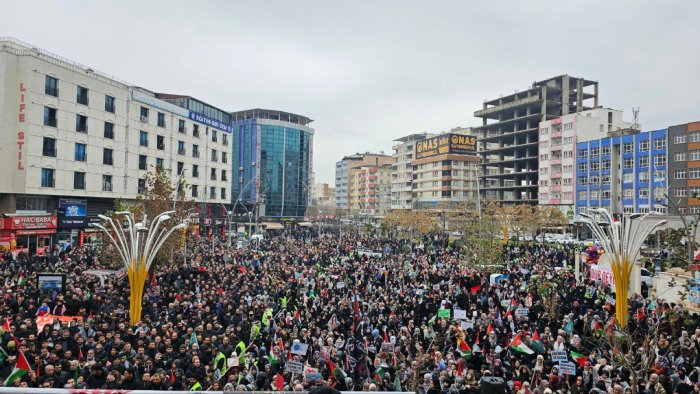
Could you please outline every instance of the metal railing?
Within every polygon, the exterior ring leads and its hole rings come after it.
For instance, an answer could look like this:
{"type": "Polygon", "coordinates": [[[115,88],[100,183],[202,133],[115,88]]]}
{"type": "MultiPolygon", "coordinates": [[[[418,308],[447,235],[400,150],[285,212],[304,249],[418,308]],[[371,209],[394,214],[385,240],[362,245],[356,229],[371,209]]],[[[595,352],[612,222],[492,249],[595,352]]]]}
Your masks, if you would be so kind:
{"type": "MultiPolygon", "coordinates": [[[[118,394],[180,394],[205,393],[218,394],[229,393],[229,391],[177,391],[147,390],[127,390],[117,389],[113,390],[101,389],[80,389],[46,388],[26,388],[0,387],[0,394],[74,394],[78,393],[83,394],[103,394],[107,393],[118,394]]],[[[308,391],[250,391],[251,394],[306,394],[308,391]]],[[[358,391],[356,392],[344,391],[343,394],[391,394],[397,392],[369,391],[371,392],[358,391]]]]}

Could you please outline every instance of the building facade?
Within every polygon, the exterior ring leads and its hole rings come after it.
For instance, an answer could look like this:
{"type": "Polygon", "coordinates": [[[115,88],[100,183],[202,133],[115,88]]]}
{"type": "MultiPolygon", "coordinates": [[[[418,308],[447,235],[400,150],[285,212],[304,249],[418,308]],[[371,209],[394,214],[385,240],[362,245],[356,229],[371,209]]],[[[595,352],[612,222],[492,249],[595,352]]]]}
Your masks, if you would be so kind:
{"type": "Polygon", "coordinates": [[[562,75],[535,83],[524,91],[485,101],[482,109],[475,111],[474,116],[483,119],[483,125],[476,128],[479,135],[482,171],[481,178],[481,193],[486,199],[506,203],[517,203],[536,204],[538,200],[538,141],[539,123],[573,113],[591,109],[598,106],[598,82],[562,75]]]}
{"type": "Polygon", "coordinates": [[[413,134],[394,140],[394,144],[392,148],[393,152],[394,163],[392,167],[391,192],[391,209],[411,209],[413,205],[413,190],[412,186],[413,180],[413,161],[415,157],[415,146],[416,142],[421,141],[429,137],[433,137],[435,134],[422,133],[417,134],[413,134]]]}
{"type": "Polygon", "coordinates": [[[351,210],[358,218],[376,218],[384,216],[390,209],[391,171],[391,164],[377,164],[373,165],[362,165],[354,170],[350,184],[350,202],[351,210]]]}
{"type": "MultiPolygon", "coordinates": [[[[230,182],[226,176],[229,166],[218,159],[225,154],[230,156],[230,146],[210,139],[211,133],[230,135],[230,126],[219,127],[212,117],[158,98],[156,94],[14,39],[0,39],[0,115],[1,165],[9,171],[0,181],[0,211],[10,219],[0,235],[0,245],[39,254],[51,244],[74,245],[82,242],[90,221],[97,220],[97,215],[114,208],[114,199],[133,200],[146,188],[144,175],[156,166],[168,169],[174,185],[180,174],[190,186],[189,195],[200,209],[202,230],[210,233],[214,230],[211,218],[226,209],[216,209],[220,204],[230,204],[230,182]],[[216,171],[216,179],[208,177],[216,171]],[[195,155],[195,145],[200,153],[195,155]],[[183,168],[193,169],[184,173],[183,168]]],[[[207,105],[201,112],[220,110],[207,105]]]]}
{"type": "Polygon", "coordinates": [[[580,142],[603,138],[609,133],[617,130],[630,128],[632,124],[622,121],[622,111],[605,108],[598,108],[571,114],[545,121],[539,123],[538,190],[538,204],[556,206],[566,214],[573,216],[576,194],[575,195],[576,144],[580,142]]]}
{"type": "Polygon", "coordinates": [[[684,124],[668,127],[668,159],[669,199],[669,214],[700,214],[700,122],[693,122],[684,124]]]}
{"type": "Polygon", "coordinates": [[[578,143],[576,163],[576,212],[580,213],[590,208],[603,207],[613,214],[656,211],[665,214],[667,202],[665,196],[668,185],[667,175],[668,169],[668,160],[667,129],[639,133],[634,130],[625,130],[613,132],[613,136],[578,143]]]}
{"type": "Polygon", "coordinates": [[[314,129],[309,125],[314,121],[306,116],[281,111],[264,109],[252,109],[231,113],[234,135],[232,169],[235,179],[232,183],[232,198],[236,215],[246,215],[250,213],[256,217],[278,220],[303,218],[310,201],[313,186],[312,169],[314,129]]]}
{"type": "Polygon", "coordinates": [[[334,200],[335,192],[334,188],[327,183],[316,183],[313,188],[312,199],[313,204],[317,206],[327,206],[334,205],[334,200]]]}
{"type": "Polygon", "coordinates": [[[359,186],[359,181],[355,176],[355,172],[364,166],[372,167],[376,167],[393,164],[393,157],[379,153],[375,153],[365,152],[343,157],[343,159],[336,163],[335,184],[335,202],[338,215],[355,215],[359,214],[359,195],[356,191],[359,186]]]}

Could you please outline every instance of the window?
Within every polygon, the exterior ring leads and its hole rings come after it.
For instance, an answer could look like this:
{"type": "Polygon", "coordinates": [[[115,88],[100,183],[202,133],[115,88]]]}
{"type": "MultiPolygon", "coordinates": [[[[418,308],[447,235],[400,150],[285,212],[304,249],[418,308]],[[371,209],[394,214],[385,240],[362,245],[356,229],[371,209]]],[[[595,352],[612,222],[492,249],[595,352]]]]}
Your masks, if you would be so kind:
{"type": "Polygon", "coordinates": [[[632,199],[634,190],[630,188],[626,188],[624,189],[623,190],[623,198],[626,199],[632,199]]]}
{"type": "Polygon", "coordinates": [[[700,213],[700,206],[691,206],[690,209],[690,214],[696,214],[700,213]]]}
{"type": "Polygon", "coordinates": [[[549,141],[540,141],[540,147],[543,148],[549,147],[549,141]]]}
{"type": "Polygon", "coordinates": [[[211,161],[213,162],[217,162],[218,160],[218,154],[217,150],[213,149],[211,149],[211,161]]]}
{"type": "Polygon", "coordinates": [[[634,144],[630,142],[628,142],[623,144],[623,153],[633,153],[634,151],[634,144]]]}
{"type": "Polygon", "coordinates": [[[580,191],[578,194],[578,199],[581,200],[586,200],[588,198],[588,194],[587,191],[580,191]]]}
{"type": "Polygon", "coordinates": [[[602,190],[601,193],[601,198],[604,200],[609,200],[610,198],[610,190],[602,190]]]}
{"type": "Polygon", "coordinates": [[[216,197],[216,189],[217,188],[213,187],[208,188],[210,189],[209,198],[211,199],[215,199],[216,197]]]}
{"type": "Polygon", "coordinates": [[[649,157],[647,156],[640,156],[639,159],[639,166],[641,167],[645,167],[645,168],[649,166],[649,157]]]}
{"type": "Polygon", "coordinates": [[[573,151],[569,150],[565,150],[564,152],[563,150],[563,157],[566,158],[572,158],[573,156],[573,151]]]}
{"type": "Polygon", "coordinates": [[[54,169],[42,168],[41,177],[41,187],[48,187],[53,188],[55,184],[54,173],[54,169]]]}
{"type": "Polygon", "coordinates": [[[144,131],[140,131],[140,146],[144,147],[148,147],[148,133],[144,131]]]}
{"type": "Polygon", "coordinates": [[[137,193],[142,194],[146,191],[146,183],[145,179],[138,179],[137,189],[137,193]]]}
{"type": "Polygon", "coordinates": [[[149,114],[149,109],[145,107],[140,107],[140,118],[141,122],[147,123],[148,122],[149,114]]]}
{"type": "Polygon", "coordinates": [[[111,192],[113,188],[112,185],[112,175],[103,175],[102,187],[102,191],[109,192],[111,192]]]}
{"type": "Polygon", "coordinates": [[[640,198],[648,198],[649,192],[650,191],[646,188],[640,188],[638,192],[640,198]]]}
{"type": "Polygon", "coordinates": [[[665,149],[666,147],[666,142],[665,138],[655,138],[654,141],[654,149],[656,150],[665,149]]]}
{"type": "Polygon", "coordinates": [[[598,200],[599,196],[599,191],[595,190],[594,190],[590,192],[590,199],[594,200],[598,200]]]}
{"type": "Polygon", "coordinates": [[[700,150],[691,150],[689,153],[689,160],[692,161],[700,160],[700,150]]]}
{"type": "Polygon", "coordinates": [[[184,167],[184,163],[182,162],[177,162],[177,175],[180,176],[183,174],[184,167]]]}
{"type": "Polygon", "coordinates": [[[649,173],[648,171],[638,172],[638,181],[641,183],[648,183],[649,179],[649,173]]]}
{"type": "Polygon", "coordinates": [[[584,176],[582,177],[578,177],[577,183],[579,184],[577,185],[587,185],[588,183],[588,178],[584,176]]]}
{"type": "Polygon", "coordinates": [[[220,191],[221,199],[226,199],[226,188],[221,188],[220,191]]]}
{"type": "Polygon", "coordinates": [[[185,133],[186,131],[185,125],[185,121],[183,120],[179,120],[178,123],[178,132],[181,133],[185,133]]]}
{"type": "Polygon", "coordinates": [[[195,137],[199,137],[199,125],[195,124],[193,126],[193,136],[195,137]]]}
{"type": "Polygon", "coordinates": [[[639,151],[642,152],[647,152],[649,149],[649,140],[642,140],[640,141],[639,142],[639,151]]]}
{"type": "Polygon", "coordinates": [[[165,114],[159,112],[157,115],[157,125],[160,127],[165,127],[165,114]]]}
{"type": "Polygon", "coordinates": [[[624,168],[633,168],[634,164],[634,159],[630,157],[631,158],[624,158],[623,165],[624,168]]]}
{"type": "Polygon", "coordinates": [[[193,157],[198,158],[199,156],[199,152],[198,145],[194,144],[193,143],[192,149],[192,153],[193,157]]]}
{"type": "Polygon", "coordinates": [[[564,124],[563,125],[563,130],[565,131],[572,130],[573,128],[573,122],[569,122],[564,124]]]}
{"type": "Polygon", "coordinates": [[[86,160],[86,144],[80,143],[75,143],[74,154],[74,160],[76,161],[85,162],[86,160]]]}
{"type": "Polygon", "coordinates": [[[157,149],[160,150],[164,150],[165,148],[164,136],[160,135],[158,135],[157,138],[157,149]]]}
{"type": "Polygon", "coordinates": [[[88,129],[87,116],[76,114],[76,131],[78,132],[87,133],[88,129]]]}
{"type": "Polygon", "coordinates": [[[58,79],[47,75],[45,77],[45,94],[51,96],[58,97],[58,79]]]}
{"type": "Polygon", "coordinates": [[[222,151],[221,154],[221,159],[222,163],[227,163],[228,159],[227,161],[227,152],[222,151]]]}
{"type": "Polygon", "coordinates": [[[609,160],[603,160],[602,163],[602,170],[610,170],[611,168],[611,161],[609,160]]]}
{"type": "Polygon", "coordinates": [[[185,155],[186,151],[185,150],[185,142],[183,141],[178,141],[178,154],[181,155],[185,155]]]}
{"type": "Polygon", "coordinates": [[[700,179],[700,168],[692,168],[688,170],[689,175],[689,179],[700,179]]]}
{"type": "Polygon", "coordinates": [[[689,139],[691,143],[694,142],[700,142],[700,131],[694,131],[689,134],[689,139]]]}
{"type": "Polygon", "coordinates": [[[674,155],[674,161],[677,162],[682,162],[687,160],[687,152],[683,151],[685,152],[676,152],[674,155]]]}
{"type": "Polygon", "coordinates": [[[677,144],[681,144],[686,143],[687,139],[687,135],[685,134],[679,134],[674,136],[674,143],[677,144]]]}
{"type": "Polygon", "coordinates": [[[581,172],[586,172],[587,170],[587,164],[585,163],[579,163],[578,166],[578,171],[581,172]]]}
{"type": "Polygon", "coordinates": [[[595,172],[595,171],[599,171],[600,166],[600,162],[596,161],[592,161],[590,164],[590,171],[595,172]]]}
{"type": "Polygon", "coordinates": [[[139,155],[139,170],[146,170],[147,168],[147,156],[145,155],[139,155]]]}
{"type": "Polygon", "coordinates": [[[654,179],[654,182],[662,182],[666,180],[666,172],[664,171],[654,171],[653,175],[654,179]]]}
{"type": "Polygon", "coordinates": [[[578,152],[578,157],[581,158],[586,158],[588,155],[588,151],[585,149],[579,149],[578,152]]]}
{"type": "Polygon", "coordinates": [[[608,175],[602,175],[601,178],[601,184],[607,185],[610,184],[610,176],[608,175]]]}
{"type": "Polygon", "coordinates": [[[114,165],[114,152],[112,149],[108,148],[103,148],[102,151],[102,164],[109,166],[114,165]]]}
{"type": "Polygon", "coordinates": [[[611,151],[611,147],[609,146],[603,146],[601,149],[601,156],[610,156],[611,151]]]}
{"type": "Polygon", "coordinates": [[[197,177],[199,176],[198,165],[194,164],[192,167],[192,177],[198,178],[197,177]]]}
{"type": "Polygon", "coordinates": [[[105,111],[111,113],[115,113],[115,98],[112,96],[106,95],[105,98],[105,111]]]}
{"type": "Polygon", "coordinates": [[[629,183],[633,182],[633,173],[629,172],[623,174],[623,183],[629,183]]]}
{"type": "Polygon", "coordinates": [[[221,181],[227,181],[227,171],[225,170],[221,170],[221,181]]]}
{"type": "Polygon", "coordinates": [[[85,188],[85,172],[74,172],[74,184],[73,188],[79,190],[84,190],[85,188]]]}
{"type": "Polygon", "coordinates": [[[215,168],[211,168],[210,175],[210,179],[214,181],[217,180],[216,170],[215,168]]]}
{"type": "Polygon", "coordinates": [[[573,141],[573,137],[564,137],[563,140],[563,144],[568,145],[570,145],[573,141]]]}
{"type": "Polygon", "coordinates": [[[688,196],[695,198],[697,198],[700,194],[700,187],[690,187],[689,190],[688,196]]]}
{"type": "Polygon", "coordinates": [[[591,158],[595,158],[599,157],[600,148],[598,147],[594,148],[591,148],[590,151],[590,156],[591,158]]]}
{"type": "Polygon", "coordinates": [[[52,157],[56,157],[56,139],[54,138],[47,137],[43,137],[43,145],[42,154],[43,156],[52,157]]]}
{"type": "Polygon", "coordinates": [[[589,180],[589,184],[594,185],[598,185],[599,183],[599,177],[597,176],[591,176],[589,180]]]}
{"type": "Polygon", "coordinates": [[[57,110],[54,108],[48,107],[44,107],[44,125],[47,126],[53,127],[57,127],[57,110]]]}
{"type": "MultiPolygon", "coordinates": [[[[649,208],[647,207],[640,207],[639,209],[639,213],[647,213],[649,212],[649,208]]],[[[648,193],[647,194],[648,196],[648,193]]]]}
{"type": "Polygon", "coordinates": [[[228,138],[227,134],[223,133],[222,134],[222,144],[226,146],[228,145],[228,138]]]}
{"type": "Polygon", "coordinates": [[[218,141],[218,137],[217,130],[212,129],[211,132],[211,140],[212,142],[216,142],[218,141]]]}
{"type": "Polygon", "coordinates": [[[86,87],[78,86],[77,89],[77,96],[76,100],[78,104],[87,105],[89,104],[88,94],[88,90],[86,87]]]}
{"type": "Polygon", "coordinates": [[[666,164],[666,155],[662,154],[656,154],[658,155],[654,155],[654,166],[665,166],[666,164]]]}
{"type": "Polygon", "coordinates": [[[687,170],[683,169],[681,170],[674,170],[674,179],[686,179],[687,175],[687,170]]]}
{"type": "Polygon", "coordinates": [[[198,197],[198,186],[196,185],[191,185],[191,196],[194,198],[198,197]]]}
{"type": "Polygon", "coordinates": [[[540,155],[540,159],[541,161],[545,161],[549,159],[549,155],[545,153],[540,155]]]}
{"type": "Polygon", "coordinates": [[[164,166],[164,159],[162,158],[156,158],[156,164],[155,164],[157,168],[163,168],[164,166]]]}
{"type": "Polygon", "coordinates": [[[114,124],[110,122],[105,122],[104,127],[104,138],[110,139],[114,139],[114,124]]]}

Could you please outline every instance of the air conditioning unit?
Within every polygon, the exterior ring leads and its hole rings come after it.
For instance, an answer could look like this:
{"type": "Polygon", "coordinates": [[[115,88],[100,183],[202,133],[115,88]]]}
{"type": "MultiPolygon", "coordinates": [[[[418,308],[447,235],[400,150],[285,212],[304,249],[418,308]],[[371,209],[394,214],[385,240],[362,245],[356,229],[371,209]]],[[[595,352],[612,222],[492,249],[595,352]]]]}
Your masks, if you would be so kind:
{"type": "Polygon", "coordinates": [[[148,117],[144,116],[141,116],[140,119],[141,122],[146,123],[148,122],[148,117]]]}
{"type": "Polygon", "coordinates": [[[243,171],[243,167],[241,166],[240,165],[238,169],[240,170],[238,171],[243,171]]]}
{"type": "Polygon", "coordinates": [[[251,163],[251,166],[255,166],[256,164],[255,160],[254,162],[253,160],[251,163]]]}

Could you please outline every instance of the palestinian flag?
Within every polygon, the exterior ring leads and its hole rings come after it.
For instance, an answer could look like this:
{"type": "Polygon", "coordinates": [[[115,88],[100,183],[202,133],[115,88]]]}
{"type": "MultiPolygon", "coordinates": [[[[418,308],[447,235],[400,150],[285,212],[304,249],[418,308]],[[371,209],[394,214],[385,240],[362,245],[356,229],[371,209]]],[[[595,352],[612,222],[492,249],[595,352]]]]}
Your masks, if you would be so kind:
{"type": "Polygon", "coordinates": [[[25,274],[20,274],[20,275],[19,279],[18,284],[20,287],[24,287],[26,283],[26,279],[24,275],[25,274]]]}
{"type": "Polygon", "coordinates": [[[331,374],[332,375],[334,376],[337,382],[344,382],[344,381],[346,377],[345,373],[339,368],[336,367],[330,359],[327,359],[327,363],[331,374]]]}
{"type": "Polygon", "coordinates": [[[487,327],[486,334],[487,336],[493,332],[494,331],[491,323],[489,323],[487,327]]]}
{"type": "Polygon", "coordinates": [[[588,359],[588,357],[579,353],[572,351],[571,350],[570,355],[574,361],[582,367],[584,367],[588,359]]]}
{"type": "Polygon", "coordinates": [[[268,360],[271,365],[274,365],[279,364],[279,361],[275,356],[273,349],[273,343],[271,342],[270,344],[268,356],[268,360]]]}
{"type": "Polygon", "coordinates": [[[593,325],[593,330],[594,334],[598,336],[602,336],[604,334],[604,330],[602,325],[599,321],[595,321],[593,325]]]}
{"type": "Polygon", "coordinates": [[[509,346],[513,349],[522,353],[529,354],[533,354],[534,352],[533,350],[528,347],[522,342],[521,338],[521,334],[518,334],[511,342],[509,346]]]}
{"type": "Polygon", "coordinates": [[[538,353],[543,354],[546,352],[544,347],[541,341],[538,333],[536,329],[532,335],[532,339],[531,344],[534,348],[534,350],[538,353]]]}
{"type": "Polygon", "coordinates": [[[14,381],[29,373],[31,369],[27,360],[22,352],[20,351],[17,359],[16,366],[4,382],[4,387],[11,386],[14,382],[14,381]]]}
{"type": "Polygon", "coordinates": [[[0,334],[11,331],[10,325],[8,320],[5,320],[5,322],[0,329],[0,334]]]}
{"type": "Polygon", "coordinates": [[[515,299],[513,299],[512,298],[511,303],[505,316],[506,320],[508,316],[510,316],[517,308],[517,304],[515,299]]]}
{"type": "Polygon", "coordinates": [[[457,349],[461,356],[461,357],[466,358],[470,357],[472,353],[472,350],[466,342],[460,338],[458,338],[457,341],[457,349]]]}
{"type": "Polygon", "coordinates": [[[478,293],[481,289],[482,287],[479,283],[478,285],[472,286],[469,290],[470,294],[474,295],[478,293]]]}
{"type": "Polygon", "coordinates": [[[381,382],[382,379],[386,373],[386,370],[383,363],[375,372],[374,379],[377,382],[381,382]]]}

